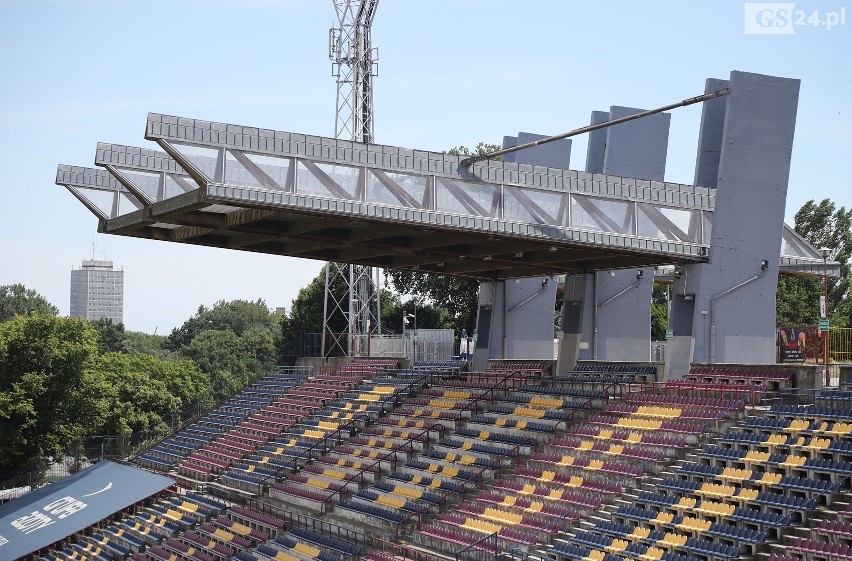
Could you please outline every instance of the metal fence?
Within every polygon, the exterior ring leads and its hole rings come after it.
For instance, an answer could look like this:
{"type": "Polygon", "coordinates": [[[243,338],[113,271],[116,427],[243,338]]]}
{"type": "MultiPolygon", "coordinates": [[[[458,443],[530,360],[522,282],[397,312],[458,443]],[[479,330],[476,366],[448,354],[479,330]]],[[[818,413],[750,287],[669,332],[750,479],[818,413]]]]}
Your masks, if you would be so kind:
{"type": "Polygon", "coordinates": [[[836,363],[852,363],[852,328],[831,328],[829,331],[829,345],[831,362],[836,363]]]}
{"type": "Polygon", "coordinates": [[[415,332],[411,331],[407,332],[403,335],[393,335],[371,336],[369,348],[371,356],[381,356],[407,358],[413,362],[428,361],[446,361],[457,355],[457,348],[453,330],[447,329],[419,329],[415,332]]]}

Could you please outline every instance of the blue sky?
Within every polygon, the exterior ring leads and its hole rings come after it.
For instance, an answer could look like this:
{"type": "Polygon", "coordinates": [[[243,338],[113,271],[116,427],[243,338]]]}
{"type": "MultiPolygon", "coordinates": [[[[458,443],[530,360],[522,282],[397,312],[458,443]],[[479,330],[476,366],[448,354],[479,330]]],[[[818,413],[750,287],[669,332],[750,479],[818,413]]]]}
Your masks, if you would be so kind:
{"type": "MultiPolygon", "coordinates": [[[[68,314],[70,269],[90,254],[93,239],[97,257],[107,256],[126,271],[125,320],[128,329],[165,333],[192,315],[200,304],[211,305],[219,299],[262,298],[271,306],[289,306],[299,289],[320,271],[321,262],[187,246],[96,234],[96,219],[65,190],[53,184],[57,163],[92,166],[97,141],[152,147],[142,138],[148,111],[327,136],[334,136],[335,85],[327,52],[327,33],[336,18],[331,0],[0,0],[0,160],[5,181],[0,202],[0,285],[21,282],[40,292],[68,314]]],[[[852,1],[796,2],[804,17],[845,9],[845,23],[830,29],[794,24],[794,35],[746,35],[743,1],[618,1],[381,0],[373,27],[373,41],[379,50],[379,75],[375,83],[375,134],[379,143],[434,150],[486,141],[495,143],[520,131],[554,135],[588,123],[590,112],[618,105],[651,108],[702,93],[705,77],[726,78],[733,69],[802,79],[787,209],[788,223],[805,200],[827,198],[849,208],[852,171],[852,1]]],[[[673,112],[666,180],[692,184],[700,113],[697,105],[673,112]]],[[[571,168],[584,167],[585,138],[574,141],[571,168]]]]}

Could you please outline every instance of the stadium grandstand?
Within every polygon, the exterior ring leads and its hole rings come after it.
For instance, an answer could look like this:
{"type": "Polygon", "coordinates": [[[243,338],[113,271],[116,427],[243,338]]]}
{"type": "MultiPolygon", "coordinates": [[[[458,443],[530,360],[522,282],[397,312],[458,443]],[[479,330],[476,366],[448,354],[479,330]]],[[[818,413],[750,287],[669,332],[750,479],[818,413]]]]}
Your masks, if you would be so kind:
{"type": "Polygon", "coordinates": [[[423,363],[405,369],[398,360],[359,358],[337,367],[283,369],[268,375],[142,453],[119,462],[101,462],[77,474],[0,505],[0,558],[52,561],[313,561],[411,561],[518,559],[549,561],[702,561],[753,559],[762,561],[837,560],[852,557],[852,507],[849,500],[852,471],[852,390],[806,388],[797,370],[780,366],[695,368],[679,381],[659,381],[655,366],[582,362],[568,375],[556,375],[550,362],[492,361],[486,371],[472,372],[459,362],[423,363]]]}

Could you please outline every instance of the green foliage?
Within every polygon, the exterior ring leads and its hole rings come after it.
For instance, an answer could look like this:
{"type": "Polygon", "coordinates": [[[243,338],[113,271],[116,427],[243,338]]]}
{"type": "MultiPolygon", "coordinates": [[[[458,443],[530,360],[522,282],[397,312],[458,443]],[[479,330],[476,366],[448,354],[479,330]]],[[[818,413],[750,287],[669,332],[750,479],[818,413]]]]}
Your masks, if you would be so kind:
{"type": "MultiPolygon", "coordinates": [[[[832,326],[852,325],[852,306],[849,301],[850,275],[849,259],[852,254],[852,211],[835,205],[831,200],[825,199],[818,203],[813,200],[807,202],[795,215],[794,227],[797,232],[817,248],[827,247],[837,251],[835,260],[841,263],[841,278],[837,280],[828,279],[828,305],[832,326]]],[[[815,325],[819,318],[819,298],[823,293],[823,280],[779,276],[776,304],[776,321],[778,325],[815,325]]]]}
{"type": "Polygon", "coordinates": [[[220,300],[210,310],[204,306],[199,306],[197,313],[186,321],[180,328],[175,328],[168,337],[167,348],[176,351],[189,345],[198,334],[207,330],[228,330],[239,336],[252,327],[259,327],[267,329],[271,332],[277,332],[279,319],[271,313],[262,299],[252,302],[241,300],[235,300],[228,302],[220,300]]]}
{"type": "Polygon", "coordinates": [[[102,318],[91,322],[93,326],[98,331],[98,349],[100,353],[117,352],[121,352],[125,351],[125,329],[123,323],[115,324],[108,318],[102,318]]]}
{"type": "Polygon", "coordinates": [[[651,339],[654,341],[661,341],[665,340],[666,331],[668,327],[668,287],[660,284],[654,284],[653,287],[651,309],[651,339]]]}
{"type": "Polygon", "coordinates": [[[213,389],[213,395],[217,401],[228,397],[243,387],[251,378],[251,373],[255,371],[257,364],[248,364],[249,357],[240,337],[230,330],[206,330],[199,333],[182,352],[196,363],[201,371],[208,375],[213,389]]]}
{"type": "Polygon", "coordinates": [[[214,400],[218,401],[228,398],[254,378],[270,371],[277,362],[277,350],[280,333],[280,317],[272,313],[261,299],[251,303],[242,299],[228,302],[219,301],[210,309],[200,305],[197,313],[177,329],[173,330],[165,343],[165,348],[176,352],[194,361],[202,372],[207,375],[212,386],[214,400]]]}
{"type": "Polygon", "coordinates": [[[157,335],[153,335],[141,332],[129,331],[124,331],[124,352],[131,354],[146,354],[164,360],[175,358],[176,354],[166,348],[168,341],[167,336],[157,335]]]}
{"type": "Polygon", "coordinates": [[[96,431],[103,435],[122,435],[125,444],[134,444],[155,436],[163,436],[169,432],[173,416],[183,412],[191,407],[195,409],[209,407],[212,403],[212,390],[209,378],[202,373],[195,364],[188,360],[164,361],[148,355],[140,354],[109,353],[98,357],[94,362],[91,382],[96,391],[101,422],[96,431]]]}
{"type": "Polygon", "coordinates": [[[0,286],[0,322],[6,321],[18,315],[34,315],[39,314],[58,315],[58,309],[37,292],[27,288],[22,284],[14,284],[8,285],[0,286]]]}
{"type": "MultiPolygon", "coordinates": [[[[389,270],[388,275],[392,280],[394,288],[402,294],[409,294],[425,298],[435,306],[447,310],[443,325],[457,330],[466,329],[471,334],[475,326],[478,302],[478,295],[479,283],[474,279],[429,273],[422,273],[404,270],[389,270]]],[[[420,326],[420,313],[418,309],[418,326],[420,326]]]]}
{"type": "Polygon", "coordinates": [[[62,318],[47,314],[29,316],[18,315],[0,325],[0,472],[24,467],[33,463],[42,464],[49,458],[59,456],[68,445],[89,434],[98,421],[95,392],[91,391],[89,367],[92,359],[97,354],[97,333],[89,323],[79,318],[62,318]]]}
{"type": "MultiPolygon", "coordinates": [[[[473,151],[462,145],[450,149],[446,152],[453,155],[462,156],[481,155],[498,150],[502,148],[500,145],[492,144],[484,142],[479,142],[476,146],[473,151]]],[[[493,158],[499,161],[500,157],[493,158]]]]}
{"type": "Polygon", "coordinates": [[[414,328],[414,318],[409,316],[414,316],[416,307],[417,329],[455,329],[453,322],[446,309],[421,300],[410,299],[403,303],[398,295],[392,294],[388,291],[384,291],[382,302],[382,318],[383,328],[395,332],[401,332],[403,328],[403,318],[407,317],[406,330],[414,328]]]}
{"type": "MultiPolygon", "coordinates": [[[[306,286],[299,290],[297,297],[293,300],[286,316],[282,321],[282,340],[286,345],[298,341],[302,333],[318,333],[323,331],[323,316],[325,292],[325,268],[323,268],[313,280],[306,286]]],[[[332,331],[341,332],[346,330],[345,318],[335,317],[331,319],[336,322],[330,326],[332,331]]],[[[332,290],[340,299],[348,289],[341,281],[339,286],[332,286],[332,290]]],[[[344,266],[339,264],[330,263],[325,266],[338,267],[344,266]]]]}

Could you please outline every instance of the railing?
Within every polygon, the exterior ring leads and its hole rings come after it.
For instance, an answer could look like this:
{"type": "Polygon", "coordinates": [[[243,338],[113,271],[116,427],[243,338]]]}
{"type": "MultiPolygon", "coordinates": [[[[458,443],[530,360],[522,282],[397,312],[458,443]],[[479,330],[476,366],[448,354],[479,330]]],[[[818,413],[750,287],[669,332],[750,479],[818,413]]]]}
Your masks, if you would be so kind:
{"type": "MultiPolygon", "coordinates": [[[[266,487],[272,479],[276,481],[288,472],[292,473],[298,470],[298,462],[303,460],[310,461],[314,459],[313,454],[317,449],[321,449],[323,455],[329,449],[328,444],[332,441],[333,437],[337,437],[337,446],[344,440],[340,438],[344,430],[349,432],[360,422],[367,423],[370,419],[369,415],[360,415],[352,419],[332,432],[326,435],[297,456],[287,461],[285,467],[280,468],[270,475],[261,480],[261,485],[266,487]]],[[[380,404],[380,408],[383,412],[388,402],[398,400],[399,394],[411,390],[414,386],[425,383],[435,374],[430,372],[423,375],[404,387],[399,391],[387,397],[377,400],[375,404],[380,404]]],[[[361,475],[363,484],[363,471],[361,475]]]]}
{"type": "Polygon", "coordinates": [[[455,553],[455,561],[495,561],[497,555],[500,551],[499,545],[497,539],[499,534],[495,532],[480,539],[462,548],[455,553]]]}
{"type": "MultiPolygon", "coordinates": [[[[724,419],[728,413],[738,411],[744,409],[746,402],[745,398],[735,402],[730,406],[719,412],[716,418],[707,420],[703,423],[699,425],[700,429],[692,433],[683,435],[680,439],[676,440],[675,449],[679,450],[686,444],[689,439],[699,435],[704,435],[705,443],[709,435],[708,429],[711,425],[715,424],[724,419]]],[[[647,477],[645,469],[649,464],[656,463],[662,460],[666,457],[666,450],[662,450],[653,457],[639,463],[637,467],[641,471],[642,475],[638,476],[622,476],[615,479],[615,484],[622,488],[626,488],[630,482],[636,482],[647,477]]]]}
{"type": "MultiPolygon", "coordinates": [[[[416,518],[418,526],[422,521],[422,517],[437,506],[441,512],[445,509],[450,498],[455,495],[459,495],[463,497],[467,484],[481,480],[484,473],[490,470],[495,470],[498,480],[500,472],[502,460],[514,456],[520,461],[520,449],[525,446],[535,446],[539,443],[530,437],[523,443],[517,445],[501,454],[497,455],[486,465],[470,476],[462,480],[450,489],[443,490],[439,497],[439,505],[432,505],[413,511],[396,524],[395,533],[398,539],[402,528],[416,518]]],[[[486,395],[490,396],[489,401],[493,401],[495,391],[509,389],[510,381],[517,381],[519,372],[513,371],[501,379],[493,386],[485,390],[469,402],[461,411],[476,410],[476,405],[484,400],[486,395]]],[[[487,372],[471,373],[479,376],[479,379],[495,377],[487,372]]],[[[519,380],[524,381],[523,375],[519,380]]]]}
{"type": "Polygon", "coordinates": [[[305,373],[309,374],[313,371],[313,367],[285,366],[277,365],[274,372],[267,372],[256,376],[247,383],[237,392],[231,396],[223,399],[204,410],[200,410],[197,403],[188,408],[184,411],[191,410],[194,412],[185,420],[183,420],[175,426],[173,425],[171,432],[164,435],[159,435],[139,444],[132,448],[127,457],[132,460],[137,456],[167,439],[172,436],[182,431],[202,417],[218,409],[225,403],[236,397],[255,383],[267,376],[271,374],[285,374],[288,370],[294,374],[301,374],[305,373]]]}
{"type": "MultiPolygon", "coordinates": [[[[417,441],[417,437],[421,436],[425,434],[427,445],[429,441],[429,433],[436,430],[440,432],[444,426],[435,424],[428,427],[416,435],[411,437],[399,446],[389,450],[387,454],[377,459],[371,464],[361,469],[358,473],[344,479],[340,480],[345,483],[358,481],[359,487],[364,484],[365,473],[377,466],[381,469],[381,463],[388,460],[389,456],[393,456],[392,466],[395,467],[397,462],[396,453],[401,452],[405,446],[409,446],[413,451],[413,442],[417,441]]],[[[342,500],[342,497],[347,488],[343,487],[327,497],[321,504],[320,511],[325,514],[328,505],[338,494],[342,500]]]]}
{"type": "Polygon", "coordinates": [[[448,561],[445,556],[433,554],[419,549],[412,548],[404,544],[385,541],[377,537],[371,536],[368,543],[371,550],[377,551],[383,555],[390,556],[407,561],[448,561]]]}
{"type": "Polygon", "coordinates": [[[734,394],[748,394],[750,405],[756,405],[761,397],[767,390],[764,385],[691,382],[633,382],[628,385],[628,393],[650,393],[654,395],[675,395],[679,397],[698,397],[692,394],[696,392],[703,394],[717,394],[717,399],[728,399],[722,396],[734,394]],[[639,389],[634,391],[634,387],[639,389]],[[648,389],[652,391],[643,391],[648,389]]]}
{"type": "MultiPolygon", "coordinates": [[[[323,520],[298,513],[291,512],[256,498],[249,498],[244,504],[261,512],[278,517],[284,521],[287,528],[298,527],[305,528],[329,537],[341,539],[351,543],[355,543],[363,546],[369,542],[366,534],[323,520]]],[[[357,557],[350,555],[343,555],[344,559],[354,561],[357,557]]]]}

